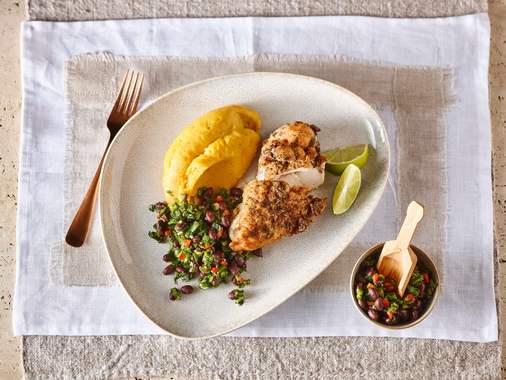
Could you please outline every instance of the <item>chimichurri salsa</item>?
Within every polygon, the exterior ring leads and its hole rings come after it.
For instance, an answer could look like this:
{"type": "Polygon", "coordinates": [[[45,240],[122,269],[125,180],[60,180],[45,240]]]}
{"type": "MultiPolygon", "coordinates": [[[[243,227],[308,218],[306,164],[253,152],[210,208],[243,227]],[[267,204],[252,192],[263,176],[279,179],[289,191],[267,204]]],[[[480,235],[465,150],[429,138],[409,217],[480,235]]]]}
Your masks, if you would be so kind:
{"type": "Polygon", "coordinates": [[[380,253],[380,251],[367,258],[360,266],[355,278],[354,287],[354,291],[355,297],[360,308],[363,309],[371,320],[390,325],[399,325],[409,323],[419,318],[430,304],[438,285],[430,272],[426,268],[421,265],[416,266],[403,297],[401,298],[397,291],[397,284],[395,280],[384,276],[377,271],[376,266],[380,253]]]}
{"type": "MultiPolygon", "coordinates": [[[[261,250],[236,252],[230,249],[229,229],[233,215],[233,210],[242,202],[242,190],[238,188],[214,190],[210,188],[200,188],[196,196],[191,199],[184,198],[170,205],[164,201],[151,205],[149,210],[156,213],[157,221],[148,235],[160,243],[168,244],[168,249],[161,259],[166,263],[162,273],[166,275],[173,275],[175,285],[180,281],[188,282],[196,279],[199,289],[208,289],[215,288],[224,283],[232,282],[237,288],[228,293],[228,297],[241,306],[244,302],[244,287],[250,284],[250,280],[242,276],[247,267],[246,262],[253,255],[262,256],[261,250]]],[[[172,301],[181,299],[183,295],[192,293],[195,288],[191,285],[187,284],[179,288],[176,286],[170,289],[168,298],[172,301]]]]}

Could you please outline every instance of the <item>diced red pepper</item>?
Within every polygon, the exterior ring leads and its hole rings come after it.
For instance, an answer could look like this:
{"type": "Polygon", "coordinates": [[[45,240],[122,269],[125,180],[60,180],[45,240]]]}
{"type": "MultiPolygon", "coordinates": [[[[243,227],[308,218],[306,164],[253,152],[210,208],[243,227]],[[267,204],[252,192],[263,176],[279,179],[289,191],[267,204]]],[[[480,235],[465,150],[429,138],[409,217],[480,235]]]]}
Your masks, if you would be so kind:
{"type": "Polygon", "coordinates": [[[226,260],[224,259],[220,261],[220,264],[224,266],[227,266],[228,264],[226,260]]]}
{"type": "Polygon", "coordinates": [[[164,236],[166,236],[167,237],[171,235],[171,231],[168,229],[164,231],[164,236]]]}
{"type": "Polygon", "coordinates": [[[386,308],[390,306],[390,301],[388,299],[384,298],[382,299],[383,305],[386,308]]]}
{"type": "Polygon", "coordinates": [[[179,260],[183,261],[183,259],[184,261],[186,257],[184,253],[180,253],[179,257],[178,255],[179,260]]]}
{"type": "Polygon", "coordinates": [[[422,274],[423,278],[423,282],[426,284],[428,284],[430,280],[429,281],[429,277],[428,273],[425,272],[422,274]]]}
{"type": "Polygon", "coordinates": [[[183,242],[183,244],[185,247],[189,247],[191,244],[191,240],[189,239],[185,239],[183,242]]]}
{"type": "Polygon", "coordinates": [[[378,273],[374,273],[376,274],[373,274],[372,279],[375,285],[376,283],[377,285],[378,280],[379,282],[380,276],[378,273]]]}
{"type": "Polygon", "coordinates": [[[212,273],[217,273],[218,272],[218,268],[216,267],[212,267],[211,270],[212,273]]]}
{"type": "Polygon", "coordinates": [[[405,298],[405,301],[410,303],[415,301],[415,296],[413,294],[409,293],[405,298]]]}
{"type": "Polygon", "coordinates": [[[224,233],[224,229],[221,227],[220,227],[217,232],[217,237],[219,240],[222,236],[223,238],[224,233]]]}
{"type": "Polygon", "coordinates": [[[222,196],[221,195],[217,195],[215,199],[216,202],[222,202],[224,200],[222,196]]]}
{"type": "Polygon", "coordinates": [[[368,290],[370,288],[375,288],[375,286],[373,284],[369,283],[367,285],[368,290]]]}
{"type": "Polygon", "coordinates": [[[394,315],[395,314],[391,311],[389,311],[386,313],[389,319],[392,319],[394,315]]]}

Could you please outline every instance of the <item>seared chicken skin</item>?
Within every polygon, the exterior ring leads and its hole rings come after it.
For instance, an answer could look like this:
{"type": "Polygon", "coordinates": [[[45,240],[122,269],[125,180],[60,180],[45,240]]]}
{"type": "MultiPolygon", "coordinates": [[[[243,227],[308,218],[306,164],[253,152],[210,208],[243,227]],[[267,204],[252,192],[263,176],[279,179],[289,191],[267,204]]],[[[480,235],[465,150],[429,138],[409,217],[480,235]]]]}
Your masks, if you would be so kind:
{"type": "Polygon", "coordinates": [[[319,130],[316,126],[297,121],[282,126],[272,133],[262,146],[257,177],[258,180],[282,180],[287,182],[291,185],[303,186],[313,190],[318,187],[324,182],[324,174],[325,158],[320,155],[320,145],[317,139],[316,135],[319,130]]]}
{"type": "Polygon", "coordinates": [[[281,238],[303,232],[322,213],[326,206],[328,200],[315,197],[309,194],[310,190],[300,186],[291,186],[285,181],[263,181],[253,180],[244,187],[243,202],[239,207],[239,211],[232,223],[229,232],[231,240],[230,247],[234,250],[254,250],[281,238]]]}

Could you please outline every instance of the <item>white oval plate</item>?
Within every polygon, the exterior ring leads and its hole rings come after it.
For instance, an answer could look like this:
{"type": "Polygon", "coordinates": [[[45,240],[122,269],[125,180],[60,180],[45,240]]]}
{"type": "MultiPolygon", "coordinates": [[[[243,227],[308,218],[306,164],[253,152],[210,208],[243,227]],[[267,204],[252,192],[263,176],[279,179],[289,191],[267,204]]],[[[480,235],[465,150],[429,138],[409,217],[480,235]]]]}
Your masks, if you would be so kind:
{"type": "Polygon", "coordinates": [[[103,235],[112,264],[121,283],[133,301],[150,320],[172,335],[185,338],[199,338],[217,336],[234,330],[258,318],[285,301],[322,272],[345,248],[368,220],[381,197],[388,175],[390,152],[386,131],[378,115],[367,103],[352,93],[332,83],[309,77],[280,73],[264,73],[259,72],[215,78],[192,84],[168,93],[134,116],[114,139],[104,163],[100,184],[99,202],[103,235]],[[329,199],[329,205],[322,216],[304,233],[281,240],[264,248],[264,257],[249,259],[247,272],[253,284],[245,289],[246,303],[240,307],[227,298],[227,293],[233,288],[232,284],[205,291],[199,290],[177,302],[168,302],[168,290],[173,286],[173,278],[161,275],[164,264],[161,259],[167,248],[148,237],[147,233],[155,221],[154,214],[148,211],[149,205],[163,199],[162,182],[162,166],[164,154],[170,143],[187,123],[208,111],[229,104],[241,104],[257,109],[263,121],[262,138],[286,122],[299,120],[314,124],[322,128],[318,136],[323,150],[352,144],[369,143],[374,148],[363,171],[362,188],[353,207],[344,215],[334,216],[331,211],[330,202],[337,177],[327,173],[325,184],[320,188],[329,199]]]}

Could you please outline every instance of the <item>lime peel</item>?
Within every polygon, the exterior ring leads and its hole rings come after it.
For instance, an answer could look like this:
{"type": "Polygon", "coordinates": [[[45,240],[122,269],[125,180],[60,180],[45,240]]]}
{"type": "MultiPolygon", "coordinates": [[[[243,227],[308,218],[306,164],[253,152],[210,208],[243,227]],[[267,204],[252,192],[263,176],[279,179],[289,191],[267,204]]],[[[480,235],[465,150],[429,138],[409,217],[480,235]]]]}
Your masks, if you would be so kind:
{"type": "Polygon", "coordinates": [[[326,171],[330,172],[337,175],[341,175],[350,164],[354,164],[360,168],[364,167],[368,159],[369,153],[369,144],[361,144],[359,145],[354,145],[327,151],[321,154],[327,159],[325,167],[326,171]]]}
{"type": "Polygon", "coordinates": [[[349,164],[342,174],[335,188],[332,200],[332,207],[334,215],[339,215],[345,213],[354,203],[358,195],[361,185],[361,172],[359,167],[354,164],[349,164]]]}

